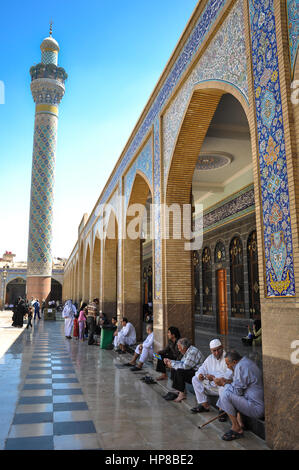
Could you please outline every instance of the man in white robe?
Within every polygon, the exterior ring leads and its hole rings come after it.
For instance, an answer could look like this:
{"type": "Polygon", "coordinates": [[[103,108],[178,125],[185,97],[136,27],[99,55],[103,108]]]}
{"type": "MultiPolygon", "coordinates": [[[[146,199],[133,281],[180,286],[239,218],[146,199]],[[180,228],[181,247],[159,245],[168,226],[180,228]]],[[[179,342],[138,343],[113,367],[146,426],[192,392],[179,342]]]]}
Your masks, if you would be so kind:
{"type": "Polygon", "coordinates": [[[72,300],[68,300],[65,305],[62,314],[62,316],[65,320],[65,336],[68,340],[69,339],[73,338],[71,336],[73,324],[74,316],[77,312],[75,307],[72,302],[72,300]]]}
{"type": "MultiPolygon", "coordinates": [[[[225,352],[222,344],[219,339],[215,339],[210,342],[210,347],[211,353],[200,367],[192,380],[192,384],[195,392],[198,405],[190,410],[194,413],[206,412],[210,411],[207,395],[219,396],[224,387],[219,385],[223,382],[218,379],[226,379],[228,384],[232,379],[233,372],[228,367],[225,360],[225,352]]],[[[222,422],[227,421],[227,416],[222,416],[218,420],[222,422]]],[[[224,413],[220,409],[219,414],[224,413]]]]}
{"type": "Polygon", "coordinates": [[[128,320],[125,316],[122,320],[122,328],[117,334],[114,338],[114,346],[119,354],[125,354],[127,345],[130,346],[136,343],[136,331],[134,327],[128,320]]]}
{"type": "Polygon", "coordinates": [[[153,328],[152,324],[148,324],[146,330],[148,335],[144,342],[136,347],[136,349],[132,361],[124,365],[127,366],[133,366],[130,371],[140,371],[142,368],[144,363],[148,360],[153,359],[154,347],[154,337],[153,328]],[[136,362],[139,357],[138,365],[136,365],[136,362]]]}

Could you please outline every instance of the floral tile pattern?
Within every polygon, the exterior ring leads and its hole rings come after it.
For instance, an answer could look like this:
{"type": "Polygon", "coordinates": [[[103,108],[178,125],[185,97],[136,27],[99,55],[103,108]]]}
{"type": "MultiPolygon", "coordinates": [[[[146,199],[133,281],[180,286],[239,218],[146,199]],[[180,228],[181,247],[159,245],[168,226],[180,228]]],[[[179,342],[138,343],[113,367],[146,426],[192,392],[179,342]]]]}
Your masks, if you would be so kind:
{"type": "Polygon", "coordinates": [[[287,0],[287,6],[288,24],[289,46],[290,55],[291,71],[293,77],[294,68],[298,52],[299,42],[299,0],[287,0]]]}
{"type": "Polygon", "coordinates": [[[283,120],[277,50],[274,9],[273,0],[263,0],[257,1],[249,0],[252,49],[252,58],[254,81],[260,169],[264,233],[264,243],[266,270],[266,293],[268,297],[295,296],[295,285],[293,259],[292,233],[290,215],[288,181],[283,120]]]}

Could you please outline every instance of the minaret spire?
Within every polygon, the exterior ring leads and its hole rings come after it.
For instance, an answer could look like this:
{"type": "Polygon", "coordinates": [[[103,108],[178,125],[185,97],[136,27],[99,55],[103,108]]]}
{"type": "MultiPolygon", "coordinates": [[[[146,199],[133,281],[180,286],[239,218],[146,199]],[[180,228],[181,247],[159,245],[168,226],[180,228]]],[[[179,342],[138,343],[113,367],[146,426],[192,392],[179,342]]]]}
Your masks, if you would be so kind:
{"type": "Polygon", "coordinates": [[[50,21],[50,25],[49,36],[52,37],[53,23],[52,18],[50,21]]]}
{"type": "Polygon", "coordinates": [[[59,105],[65,91],[65,82],[67,75],[64,69],[58,66],[58,58],[59,46],[57,42],[52,36],[52,19],[50,25],[50,36],[43,40],[41,46],[41,63],[30,68],[31,82],[31,90],[35,104],[35,115],[31,194],[28,249],[27,270],[27,298],[47,299],[51,290],[52,262],[52,232],[53,218],[54,184],[55,161],[59,105]]]}

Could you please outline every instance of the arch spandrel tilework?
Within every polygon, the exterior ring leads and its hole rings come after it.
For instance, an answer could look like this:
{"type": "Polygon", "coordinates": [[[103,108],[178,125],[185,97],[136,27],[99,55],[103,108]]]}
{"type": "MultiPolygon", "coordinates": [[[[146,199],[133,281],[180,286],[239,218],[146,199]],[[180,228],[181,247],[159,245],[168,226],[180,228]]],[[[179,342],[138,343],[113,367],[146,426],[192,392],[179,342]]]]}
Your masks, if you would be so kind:
{"type": "MultiPolygon", "coordinates": [[[[138,151],[140,146],[156,120],[159,116],[167,100],[179,82],[183,74],[206,38],[208,34],[221,14],[229,0],[209,0],[201,15],[192,31],[172,69],[162,86],[160,91],[145,118],[138,129],[127,151],[122,158],[101,198],[99,204],[103,204],[107,201],[114,190],[116,185],[120,184],[121,178],[127,167],[138,151]]],[[[96,219],[96,208],[89,220],[85,229],[85,234],[89,230],[96,219]]]]}
{"type": "Polygon", "coordinates": [[[299,0],[286,0],[287,5],[288,25],[288,29],[289,47],[290,61],[291,75],[293,78],[294,69],[298,52],[299,44],[299,0]]]}
{"type": "Polygon", "coordinates": [[[249,1],[252,59],[256,112],[262,204],[265,261],[266,295],[270,297],[286,297],[295,295],[295,286],[292,235],[285,142],[279,71],[277,53],[277,43],[273,0],[249,1]]]}
{"type": "Polygon", "coordinates": [[[169,107],[163,117],[163,152],[164,182],[167,183],[167,175],[180,126],[195,85],[203,81],[213,80],[214,81],[222,81],[232,85],[237,88],[248,102],[248,87],[245,36],[244,25],[243,3],[242,0],[238,1],[209,45],[209,46],[169,107]]]}
{"type": "Polygon", "coordinates": [[[152,172],[153,162],[153,158],[152,139],[150,138],[129,170],[124,179],[125,197],[125,208],[127,208],[128,203],[131,192],[137,171],[141,171],[145,175],[149,182],[152,188],[153,182],[152,172]]]}

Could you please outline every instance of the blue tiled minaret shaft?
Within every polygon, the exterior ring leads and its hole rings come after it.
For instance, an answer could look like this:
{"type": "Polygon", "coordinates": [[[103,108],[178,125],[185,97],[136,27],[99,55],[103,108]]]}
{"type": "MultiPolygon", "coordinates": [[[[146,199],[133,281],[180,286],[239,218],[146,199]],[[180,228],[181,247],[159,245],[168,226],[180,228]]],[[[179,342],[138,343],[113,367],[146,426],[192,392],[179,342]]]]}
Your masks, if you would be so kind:
{"type": "Polygon", "coordinates": [[[54,191],[54,178],[57,134],[58,116],[58,108],[65,91],[64,83],[67,77],[65,70],[57,65],[59,48],[57,41],[53,37],[50,29],[50,36],[43,40],[41,46],[41,63],[30,68],[31,82],[31,91],[36,106],[35,111],[34,137],[33,150],[30,211],[27,269],[27,298],[47,299],[51,289],[52,261],[52,230],[54,191]]]}

